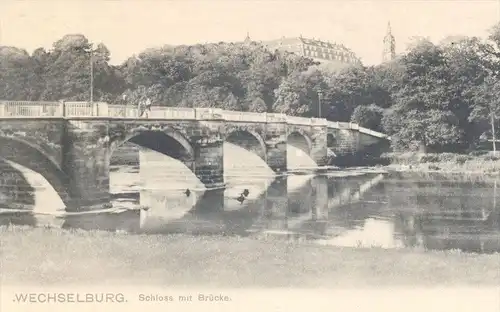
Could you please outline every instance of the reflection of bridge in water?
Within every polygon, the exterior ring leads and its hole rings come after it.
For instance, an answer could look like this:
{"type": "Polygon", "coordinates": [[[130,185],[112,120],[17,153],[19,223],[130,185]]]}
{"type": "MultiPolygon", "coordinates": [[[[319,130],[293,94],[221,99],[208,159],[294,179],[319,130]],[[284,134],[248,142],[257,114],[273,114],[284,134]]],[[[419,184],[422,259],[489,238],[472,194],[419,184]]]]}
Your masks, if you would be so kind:
{"type": "MultiPolygon", "coordinates": [[[[279,177],[273,180],[264,179],[253,183],[261,186],[261,194],[241,203],[233,196],[222,190],[210,190],[202,192],[193,191],[189,198],[180,192],[174,195],[160,191],[155,196],[155,192],[150,190],[143,191],[135,196],[129,196],[139,204],[147,203],[150,209],[138,211],[123,211],[119,213],[108,212],[97,215],[78,215],[61,217],[37,215],[27,211],[4,215],[4,221],[8,215],[12,223],[32,225],[50,224],[56,226],[87,229],[113,230],[153,233],[167,233],[184,232],[206,234],[250,235],[253,233],[273,230],[283,233],[287,231],[303,232],[315,222],[312,232],[320,235],[330,211],[343,204],[349,204],[360,198],[359,194],[360,190],[338,189],[335,196],[328,187],[329,178],[325,176],[299,176],[279,177]],[[178,203],[177,207],[173,209],[164,208],[167,202],[172,206],[173,201],[178,203]]],[[[380,179],[383,175],[378,175],[362,184],[361,192],[365,191],[363,187],[380,179]]],[[[258,192],[254,187],[253,192],[258,192]]]]}
{"type": "Polygon", "coordinates": [[[105,213],[94,216],[75,216],[60,218],[35,216],[27,212],[0,217],[2,224],[9,222],[16,224],[41,225],[48,223],[65,228],[94,229],[158,234],[183,233],[198,235],[209,235],[216,234],[261,237],[273,236],[282,239],[312,239],[324,244],[357,247],[413,247],[429,249],[460,249],[465,251],[486,252],[500,251],[500,213],[498,205],[498,183],[453,183],[436,179],[434,186],[423,180],[403,178],[393,174],[364,173],[359,175],[333,176],[292,176],[255,180],[251,186],[243,181],[234,184],[232,191],[224,190],[195,191],[188,197],[180,191],[168,193],[161,191],[147,190],[135,196],[136,205],[146,202],[151,208],[147,211],[124,211],[120,213],[105,213]],[[235,197],[245,189],[250,187],[252,195],[240,203],[235,197]]]}

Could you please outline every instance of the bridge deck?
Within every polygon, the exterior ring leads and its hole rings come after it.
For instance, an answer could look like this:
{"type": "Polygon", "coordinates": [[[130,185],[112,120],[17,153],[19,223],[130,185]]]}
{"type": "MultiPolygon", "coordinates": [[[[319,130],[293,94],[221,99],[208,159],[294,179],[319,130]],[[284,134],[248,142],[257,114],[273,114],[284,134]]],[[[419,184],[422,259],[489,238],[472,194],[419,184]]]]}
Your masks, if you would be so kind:
{"type": "Polygon", "coordinates": [[[0,101],[0,118],[94,118],[141,119],[146,118],[164,120],[220,120],[236,122],[246,122],[267,123],[280,122],[289,124],[311,126],[327,126],[331,129],[350,130],[354,130],[373,137],[390,139],[387,135],[362,127],[355,123],[345,122],[332,122],[322,118],[307,118],[274,113],[262,113],[235,111],[231,111],[214,108],[197,108],[152,106],[146,117],[140,117],[138,106],[110,104],[103,102],[45,102],[23,101],[0,101]]]}

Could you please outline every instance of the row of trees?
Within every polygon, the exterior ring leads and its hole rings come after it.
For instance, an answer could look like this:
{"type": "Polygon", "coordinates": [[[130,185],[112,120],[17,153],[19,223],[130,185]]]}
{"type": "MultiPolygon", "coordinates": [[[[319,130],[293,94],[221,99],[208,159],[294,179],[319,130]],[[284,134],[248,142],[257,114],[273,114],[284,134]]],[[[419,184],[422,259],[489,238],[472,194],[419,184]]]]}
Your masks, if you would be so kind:
{"type": "Polygon", "coordinates": [[[496,25],[485,40],[474,37],[453,37],[436,44],[422,38],[416,39],[403,55],[390,62],[376,66],[352,66],[334,71],[311,60],[290,53],[269,51],[257,43],[246,44],[223,43],[148,49],[117,66],[109,64],[110,52],[103,43],[95,47],[82,35],[68,35],[54,43],[50,52],[40,47],[31,54],[14,47],[0,47],[0,98],[8,100],[62,100],[84,101],[89,99],[90,71],[91,54],[94,71],[94,100],[115,103],[134,103],[147,97],[156,105],[192,107],[218,107],[234,110],[264,112],[280,112],[292,115],[316,117],[321,110],[322,117],[337,121],[355,121],[368,128],[392,135],[395,148],[413,149],[420,148],[438,151],[471,149],[475,147],[483,136],[492,137],[496,116],[500,116],[500,81],[500,26],[496,25]]]}

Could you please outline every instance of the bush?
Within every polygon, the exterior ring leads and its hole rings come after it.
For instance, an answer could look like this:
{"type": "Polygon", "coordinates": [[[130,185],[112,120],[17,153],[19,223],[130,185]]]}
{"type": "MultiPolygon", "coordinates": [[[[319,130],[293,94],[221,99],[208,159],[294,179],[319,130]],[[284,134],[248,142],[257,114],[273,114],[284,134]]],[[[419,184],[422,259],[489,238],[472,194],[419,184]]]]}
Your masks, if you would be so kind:
{"type": "Polygon", "coordinates": [[[474,156],[481,156],[485,155],[489,153],[489,151],[485,150],[474,150],[469,153],[469,155],[474,156]]]}
{"type": "Polygon", "coordinates": [[[455,159],[455,162],[459,164],[464,164],[466,161],[471,160],[474,158],[468,155],[457,155],[455,159]]]}
{"type": "Polygon", "coordinates": [[[420,159],[420,163],[432,163],[439,162],[439,155],[437,154],[424,154],[426,155],[422,155],[420,159]]]}
{"type": "Polygon", "coordinates": [[[440,162],[449,162],[454,161],[454,160],[457,155],[452,153],[440,153],[439,156],[440,162]]]}
{"type": "Polygon", "coordinates": [[[500,158],[500,157],[492,155],[485,155],[483,158],[484,160],[489,161],[498,161],[500,158]]]}

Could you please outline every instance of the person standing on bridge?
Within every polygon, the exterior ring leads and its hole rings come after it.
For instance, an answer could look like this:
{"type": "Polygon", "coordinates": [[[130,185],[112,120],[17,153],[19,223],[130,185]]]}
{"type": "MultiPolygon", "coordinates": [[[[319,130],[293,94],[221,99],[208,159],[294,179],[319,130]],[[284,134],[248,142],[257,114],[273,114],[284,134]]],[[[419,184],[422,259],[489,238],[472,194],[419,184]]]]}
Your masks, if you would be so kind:
{"type": "Polygon", "coordinates": [[[148,98],[145,103],[145,114],[147,119],[149,116],[150,111],[151,113],[151,106],[152,104],[150,99],[148,98]]]}
{"type": "Polygon", "coordinates": [[[142,117],[143,113],[144,113],[144,104],[143,100],[139,100],[137,105],[138,117],[142,117]]]}
{"type": "Polygon", "coordinates": [[[149,98],[145,101],[141,100],[138,105],[139,115],[139,117],[143,117],[144,114],[147,119],[149,117],[149,113],[151,110],[151,101],[149,98]]]}
{"type": "Polygon", "coordinates": [[[148,98],[146,101],[142,100],[139,101],[138,106],[139,117],[143,117],[144,114],[147,119],[149,117],[149,113],[151,110],[151,100],[148,98]]]}

